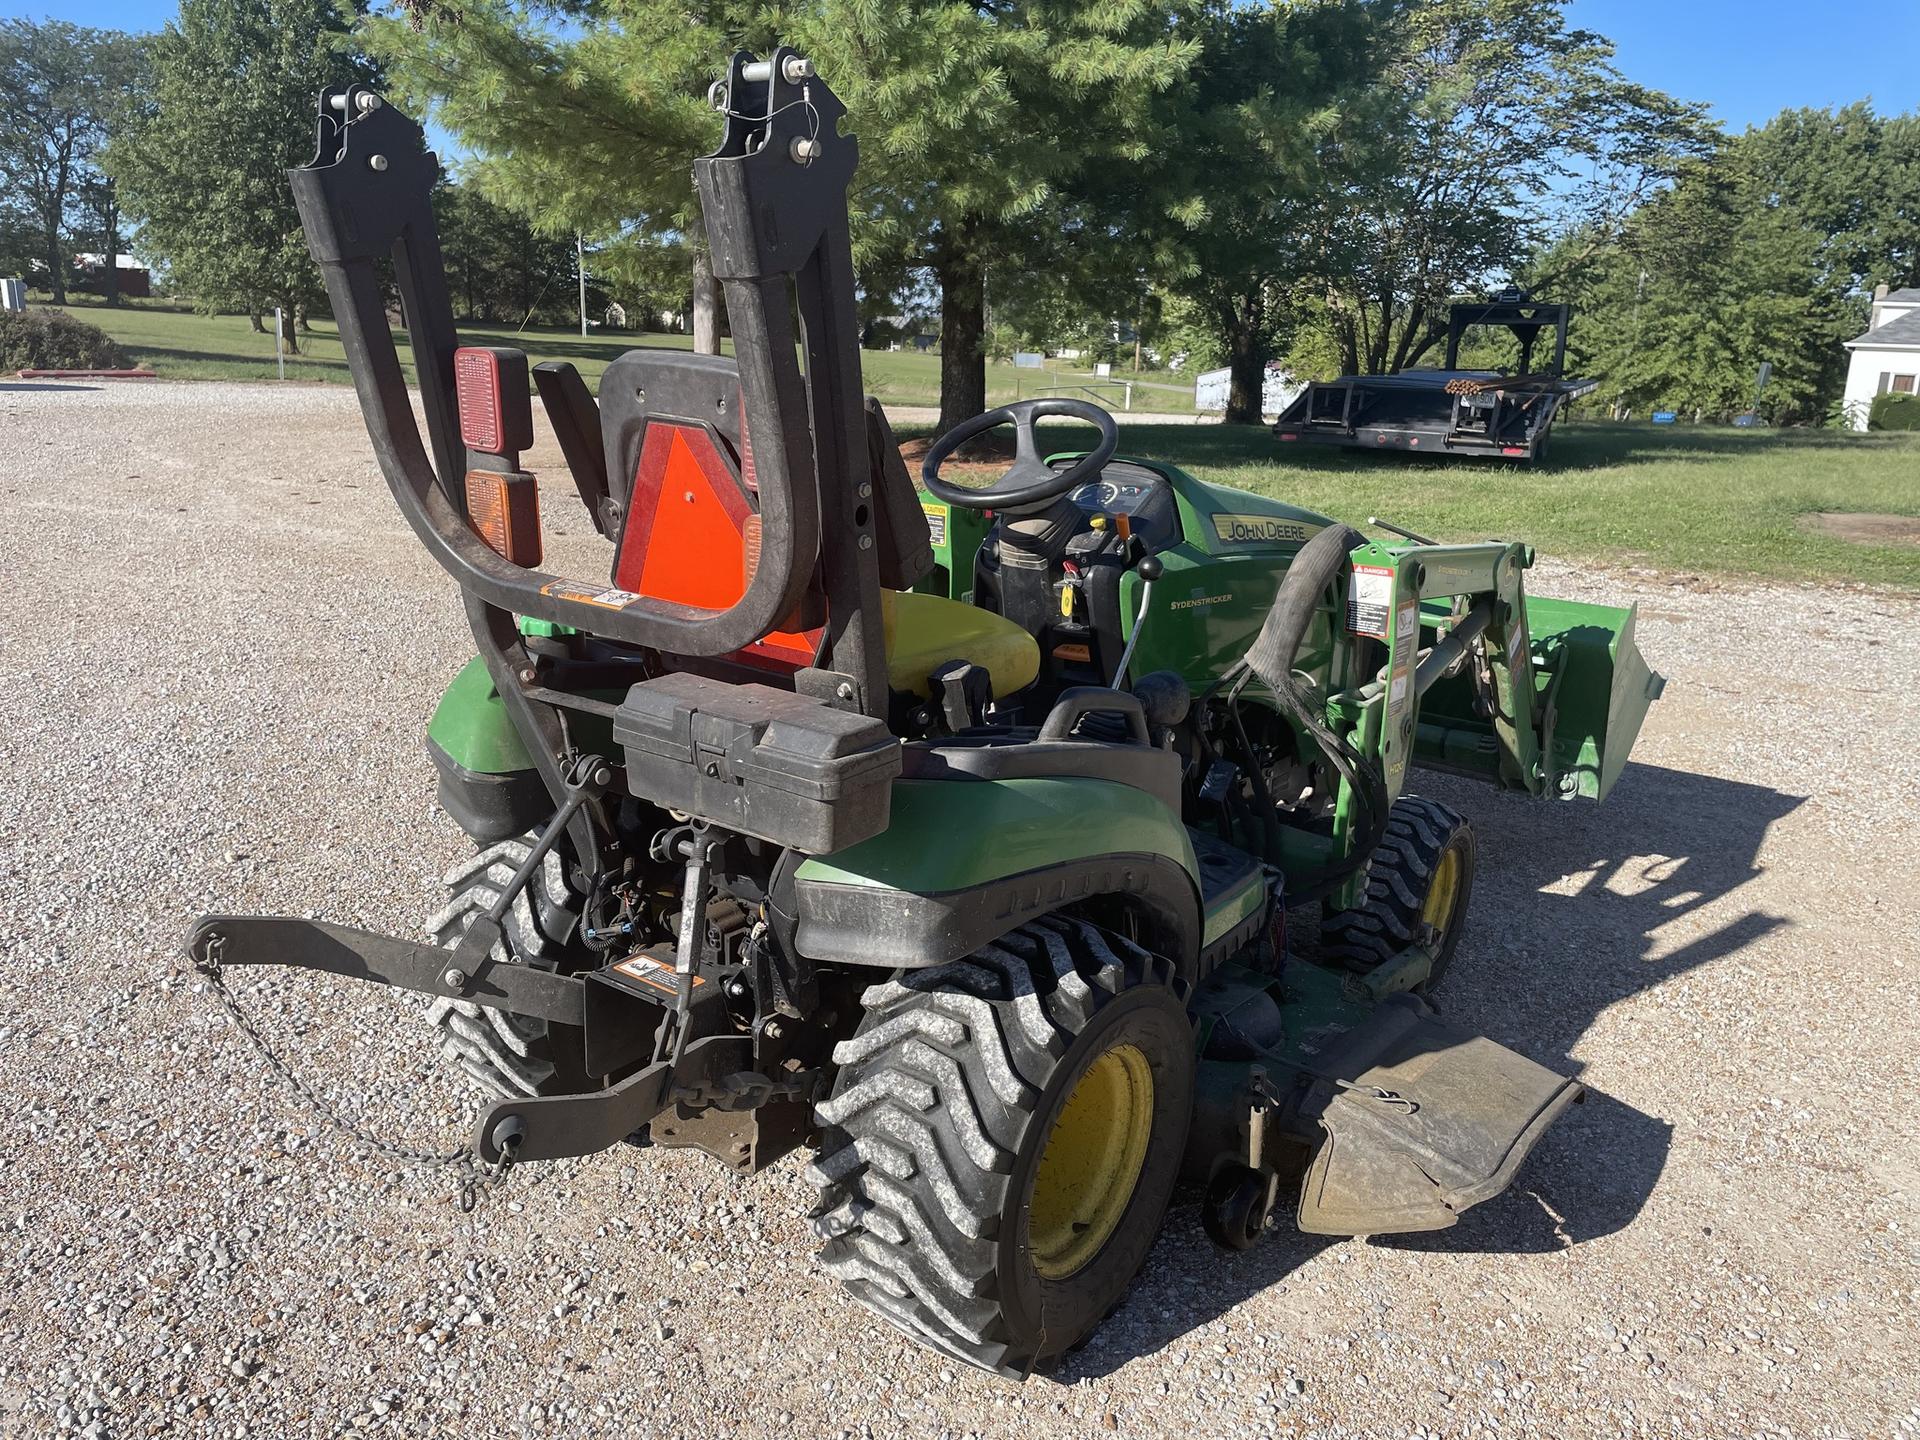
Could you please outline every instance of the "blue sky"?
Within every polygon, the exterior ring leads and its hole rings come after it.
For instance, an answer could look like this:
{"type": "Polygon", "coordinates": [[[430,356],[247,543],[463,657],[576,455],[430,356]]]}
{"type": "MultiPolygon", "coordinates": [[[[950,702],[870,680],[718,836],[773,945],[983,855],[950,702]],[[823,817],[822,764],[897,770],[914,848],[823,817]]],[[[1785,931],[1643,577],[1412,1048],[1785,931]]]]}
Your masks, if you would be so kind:
{"type": "MultiPolygon", "coordinates": [[[[1920,5],[1904,0],[1869,5],[1850,0],[1810,8],[1801,0],[1573,0],[1570,13],[1575,23],[1610,36],[1618,45],[1620,67],[1633,79],[1685,99],[1705,101],[1731,129],[1759,123],[1786,106],[1837,105],[1869,95],[1884,114],[1920,109],[1920,5]]],[[[173,0],[0,0],[0,17],[51,16],[105,28],[156,29],[175,12],[173,0]]]]}

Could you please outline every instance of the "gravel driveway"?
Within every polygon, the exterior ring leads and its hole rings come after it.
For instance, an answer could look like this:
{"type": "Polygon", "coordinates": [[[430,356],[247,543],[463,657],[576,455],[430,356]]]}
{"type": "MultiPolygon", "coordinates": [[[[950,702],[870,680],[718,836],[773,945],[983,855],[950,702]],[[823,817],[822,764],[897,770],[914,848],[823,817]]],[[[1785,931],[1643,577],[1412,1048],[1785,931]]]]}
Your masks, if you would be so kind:
{"type": "MultiPolygon", "coordinates": [[[[519,1172],[463,1217],[451,1175],[393,1163],[315,1122],[214,1005],[177,950],[199,911],[289,911],[416,934],[464,840],[435,809],[422,732],[438,692],[469,653],[452,587],[403,529],[344,390],[167,384],[102,388],[0,384],[1,764],[11,781],[0,823],[0,1086],[10,1123],[0,1167],[0,1435],[717,1435],[1908,1436],[1920,1431],[1920,1120],[1916,1120],[1920,603],[1852,588],[1761,587],[1542,563],[1535,589],[1641,605],[1640,644],[1672,683],[1607,806],[1538,805],[1439,780],[1422,785],[1474,819],[1483,849],[1472,926],[1444,994],[1449,1014],[1587,1082],[1594,1096],[1548,1135],[1514,1191],[1433,1237],[1339,1244],[1282,1231],[1244,1257],[1215,1254],[1190,1207],[1176,1211],[1134,1296],[1058,1380],[1014,1385],[954,1368],[870,1320],[812,1264],[799,1157],[740,1183],[695,1153],[626,1151],[519,1172]]],[[[262,1028],[338,1109],[382,1135],[432,1151],[461,1144],[475,1102],[439,1069],[413,1002],[369,988],[265,971],[241,995],[262,1028]]],[[[553,463],[549,528],[586,530],[553,463]]]]}

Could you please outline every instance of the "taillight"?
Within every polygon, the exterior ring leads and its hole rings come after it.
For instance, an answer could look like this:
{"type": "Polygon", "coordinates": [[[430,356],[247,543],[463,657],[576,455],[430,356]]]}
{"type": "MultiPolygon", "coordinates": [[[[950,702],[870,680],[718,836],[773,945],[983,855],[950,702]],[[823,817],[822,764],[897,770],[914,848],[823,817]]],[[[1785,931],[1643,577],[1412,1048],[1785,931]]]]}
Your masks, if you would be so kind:
{"type": "Polygon", "coordinates": [[[521,350],[504,347],[461,347],[454,354],[455,385],[462,441],[469,449],[495,455],[513,455],[532,446],[532,422],[526,353],[521,350]]]}
{"type": "Polygon", "coordinates": [[[543,560],[536,477],[523,472],[498,472],[474,469],[467,473],[466,490],[468,517],[473,528],[490,548],[515,565],[530,568],[537,567],[543,560]]]}

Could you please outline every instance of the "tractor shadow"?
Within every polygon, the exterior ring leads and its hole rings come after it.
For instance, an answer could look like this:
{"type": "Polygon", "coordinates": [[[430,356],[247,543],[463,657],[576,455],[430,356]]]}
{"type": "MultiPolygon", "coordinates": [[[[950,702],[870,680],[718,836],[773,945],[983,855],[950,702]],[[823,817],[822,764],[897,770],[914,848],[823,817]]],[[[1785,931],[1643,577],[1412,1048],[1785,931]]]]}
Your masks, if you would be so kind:
{"type": "MultiPolygon", "coordinates": [[[[1418,792],[1453,805],[1473,822],[1480,849],[1469,928],[1435,1005],[1446,1018],[1578,1079],[1586,1067],[1572,1053],[1607,1007],[1736,953],[1792,922],[1742,899],[1740,891],[1766,870],[1760,858],[1769,829],[1806,801],[1763,786],[1631,763],[1605,806],[1535,802],[1428,775],[1418,776],[1418,792]]],[[[1529,1254],[1556,1251],[1616,1233],[1632,1223],[1662,1178],[1671,1144],[1672,1124],[1593,1088],[1543,1137],[1508,1192],[1468,1211],[1450,1230],[1374,1238],[1366,1243],[1408,1252],[1529,1254]]],[[[1222,1255],[1201,1231],[1195,1195],[1177,1197],[1167,1227],[1124,1306],[1058,1374],[1063,1382],[1103,1375],[1218,1318],[1246,1299],[1279,1284],[1340,1239],[1297,1233],[1287,1199],[1262,1243],[1244,1254],[1222,1255]]],[[[1675,1066],[1686,1064],[1685,1050],[1667,1046],[1675,1066]]]]}

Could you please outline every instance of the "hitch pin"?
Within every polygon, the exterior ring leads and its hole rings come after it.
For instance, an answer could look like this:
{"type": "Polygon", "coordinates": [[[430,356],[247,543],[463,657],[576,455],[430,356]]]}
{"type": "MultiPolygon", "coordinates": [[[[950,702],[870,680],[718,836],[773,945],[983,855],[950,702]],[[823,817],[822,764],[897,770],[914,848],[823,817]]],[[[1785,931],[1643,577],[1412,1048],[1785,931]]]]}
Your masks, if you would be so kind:
{"type": "Polygon", "coordinates": [[[1366,1086],[1340,1081],[1340,1087],[1362,1097],[1374,1100],[1391,1108],[1402,1110],[1405,1114],[1416,1114],[1420,1108],[1418,1103],[1395,1092],[1376,1086],[1366,1086]]]}

